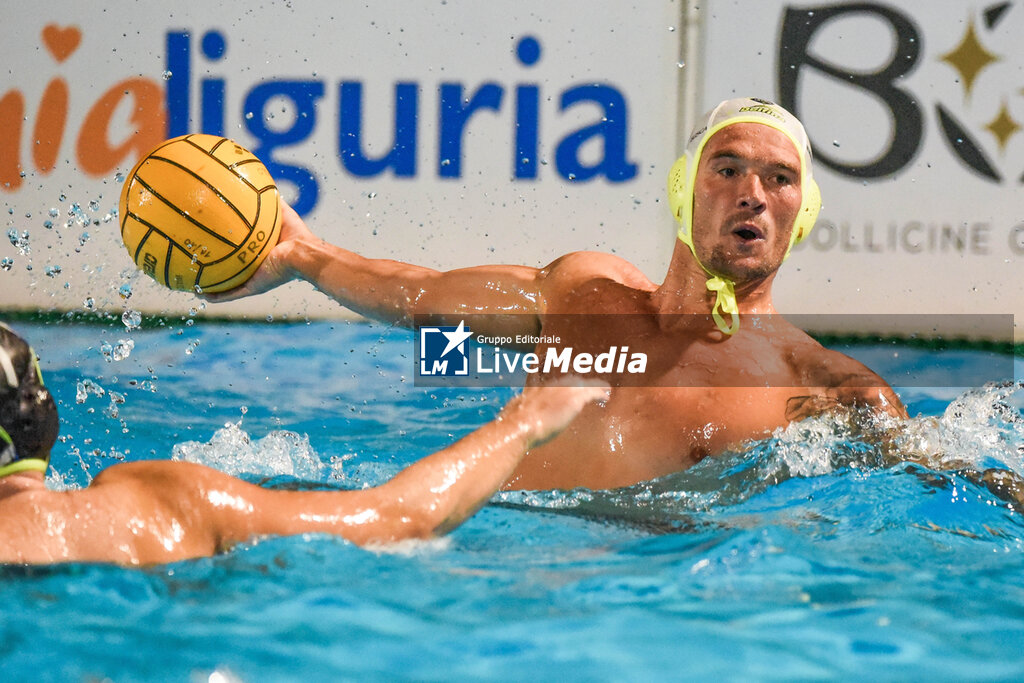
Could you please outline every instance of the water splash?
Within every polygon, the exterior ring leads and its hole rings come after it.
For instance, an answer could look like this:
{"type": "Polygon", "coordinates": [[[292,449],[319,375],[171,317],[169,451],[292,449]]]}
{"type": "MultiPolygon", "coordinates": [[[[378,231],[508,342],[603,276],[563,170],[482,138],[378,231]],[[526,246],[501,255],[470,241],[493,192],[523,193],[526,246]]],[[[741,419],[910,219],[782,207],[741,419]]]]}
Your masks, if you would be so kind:
{"type": "Polygon", "coordinates": [[[963,485],[977,485],[988,504],[1005,507],[1006,501],[989,494],[980,483],[982,472],[995,468],[1024,478],[1024,415],[1016,404],[1021,398],[1023,383],[1000,383],[969,390],[950,403],[943,416],[900,419],[854,411],[817,416],[780,428],[769,438],[750,442],[743,448],[706,459],[690,469],[637,485],[609,491],[516,491],[499,493],[498,500],[505,504],[614,519],[656,520],[660,526],[693,522],[692,514],[715,514],[728,507],[741,505],[791,480],[830,476],[867,476],[889,471],[918,473],[926,480],[931,472],[947,484],[954,480],[963,485]]]}
{"type": "Polygon", "coordinates": [[[202,464],[233,475],[279,476],[283,475],[311,481],[323,480],[325,467],[310,444],[307,436],[284,430],[272,431],[262,438],[254,439],[241,428],[241,422],[225,424],[223,428],[216,431],[208,443],[189,441],[174,445],[172,452],[172,460],[202,464]]]}

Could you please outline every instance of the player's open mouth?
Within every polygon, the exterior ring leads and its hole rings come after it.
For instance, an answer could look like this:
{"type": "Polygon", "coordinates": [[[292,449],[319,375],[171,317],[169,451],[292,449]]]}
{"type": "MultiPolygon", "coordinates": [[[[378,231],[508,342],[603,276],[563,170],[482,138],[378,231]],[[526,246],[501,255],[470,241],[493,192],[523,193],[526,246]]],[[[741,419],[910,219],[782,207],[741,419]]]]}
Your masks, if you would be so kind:
{"type": "Polygon", "coordinates": [[[764,239],[764,235],[762,231],[755,226],[747,225],[742,225],[734,230],[733,233],[745,241],[761,240],[764,239]]]}

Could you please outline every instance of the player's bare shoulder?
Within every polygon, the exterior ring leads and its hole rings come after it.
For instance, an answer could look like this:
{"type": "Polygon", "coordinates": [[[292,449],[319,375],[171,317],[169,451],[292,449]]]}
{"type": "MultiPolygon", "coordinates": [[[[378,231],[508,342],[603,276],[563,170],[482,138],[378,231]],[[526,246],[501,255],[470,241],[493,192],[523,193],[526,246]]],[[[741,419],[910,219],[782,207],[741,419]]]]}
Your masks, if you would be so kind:
{"type": "Polygon", "coordinates": [[[208,466],[195,463],[176,461],[153,460],[123,463],[106,468],[95,478],[90,487],[94,489],[116,489],[129,491],[168,503],[185,504],[214,490],[232,490],[243,482],[208,466]]]}
{"type": "Polygon", "coordinates": [[[577,291],[581,287],[612,283],[632,289],[650,292],[657,287],[639,268],[621,257],[601,252],[580,251],[567,254],[557,259],[542,270],[541,277],[545,294],[549,300],[577,291]]]}

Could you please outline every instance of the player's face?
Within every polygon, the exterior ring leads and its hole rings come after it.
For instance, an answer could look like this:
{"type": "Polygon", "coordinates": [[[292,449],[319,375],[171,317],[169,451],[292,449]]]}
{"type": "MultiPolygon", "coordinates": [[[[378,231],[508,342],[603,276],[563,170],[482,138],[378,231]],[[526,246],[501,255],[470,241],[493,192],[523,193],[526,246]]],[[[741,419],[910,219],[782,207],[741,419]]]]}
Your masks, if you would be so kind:
{"type": "Polygon", "coordinates": [[[692,236],[697,256],[708,269],[737,283],[761,279],[774,273],[782,263],[801,202],[801,159],[793,144],[785,134],[769,126],[755,123],[737,123],[720,130],[704,146],[696,176],[692,236]]]}

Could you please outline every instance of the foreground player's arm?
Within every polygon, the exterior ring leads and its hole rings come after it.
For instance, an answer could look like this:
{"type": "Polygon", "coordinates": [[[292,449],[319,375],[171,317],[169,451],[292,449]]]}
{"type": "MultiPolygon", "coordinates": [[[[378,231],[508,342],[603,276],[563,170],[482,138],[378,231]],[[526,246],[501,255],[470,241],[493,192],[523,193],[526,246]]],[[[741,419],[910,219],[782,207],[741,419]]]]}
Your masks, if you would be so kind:
{"type": "Polygon", "coordinates": [[[438,324],[457,324],[461,318],[475,314],[516,314],[501,323],[506,326],[493,332],[532,334],[538,332],[539,324],[535,319],[542,305],[540,288],[544,273],[542,269],[511,265],[481,266],[443,272],[394,260],[366,258],[348,250],[329,244],[315,236],[292,208],[282,203],[283,217],[281,239],[251,279],[241,286],[226,293],[205,295],[212,302],[227,301],[264,292],[295,279],[306,280],[332,298],[354,311],[371,318],[411,327],[415,314],[432,314],[438,324]]]}
{"type": "Polygon", "coordinates": [[[238,481],[236,496],[251,503],[228,509],[217,525],[222,526],[218,547],[222,548],[263,535],[291,535],[313,532],[334,533],[359,544],[380,543],[435,537],[451,531],[481,507],[509,477],[529,449],[550,438],[567,425],[587,403],[607,396],[607,386],[529,387],[505,406],[497,418],[450,446],[409,466],[388,482],[372,489],[353,491],[287,491],[264,489],[238,481]]]}

